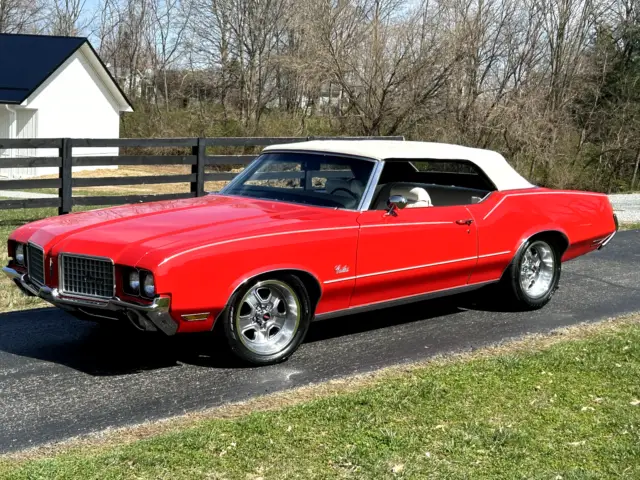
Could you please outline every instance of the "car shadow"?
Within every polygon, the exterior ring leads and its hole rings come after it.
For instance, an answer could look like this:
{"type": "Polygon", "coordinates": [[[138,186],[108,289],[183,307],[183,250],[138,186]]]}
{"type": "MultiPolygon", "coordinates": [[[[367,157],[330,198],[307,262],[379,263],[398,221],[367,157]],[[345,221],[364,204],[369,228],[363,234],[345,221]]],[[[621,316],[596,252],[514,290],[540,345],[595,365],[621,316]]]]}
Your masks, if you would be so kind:
{"type": "MultiPolygon", "coordinates": [[[[207,341],[211,334],[169,337],[156,333],[146,333],[138,331],[127,323],[101,324],[79,320],[57,308],[46,308],[0,314],[0,357],[3,352],[15,355],[63,365],[94,376],[106,376],[123,375],[178,366],[183,360],[196,359],[199,353],[210,349],[207,341]]],[[[221,356],[217,362],[221,367],[225,366],[225,358],[221,356]]]]}
{"type": "MultiPolygon", "coordinates": [[[[178,335],[170,337],[157,333],[139,332],[128,324],[101,325],[79,320],[56,308],[45,308],[0,314],[0,364],[6,363],[2,360],[3,353],[59,364],[95,376],[129,375],[145,371],[176,367],[182,364],[221,369],[248,368],[227,352],[221,336],[211,333],[178,335]]],[[[408,323],[452,315],[470,309],[481,310],[480,296],[464,294],[353,315],[315,322],[311,325],[305,343],[314,343],[408,323]]]]}
{"type": "Polygon", "coordinates": [[[454,314],[462,311],[459,296],[455,296],[413,303],[395,307],[383,308],[362,313],[314,322],[311,326],[305,342],[309,343],[327,340],[333,338],[356,334],[395,326],[454,314]]]}

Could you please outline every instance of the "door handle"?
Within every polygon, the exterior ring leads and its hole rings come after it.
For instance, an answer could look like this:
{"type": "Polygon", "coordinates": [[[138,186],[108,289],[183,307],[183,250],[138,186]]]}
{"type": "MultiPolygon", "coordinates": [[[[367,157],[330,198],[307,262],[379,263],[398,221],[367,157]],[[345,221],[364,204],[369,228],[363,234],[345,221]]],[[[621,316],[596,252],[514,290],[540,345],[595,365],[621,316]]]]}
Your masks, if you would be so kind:
{"type": "Polygon", "coordinates": [[[471,219],[466,219],[462,220],[456,220],[456,224],[461,225],[466,225],[468,226],[472,224],[473,222],[473,220],[471,219]]]}

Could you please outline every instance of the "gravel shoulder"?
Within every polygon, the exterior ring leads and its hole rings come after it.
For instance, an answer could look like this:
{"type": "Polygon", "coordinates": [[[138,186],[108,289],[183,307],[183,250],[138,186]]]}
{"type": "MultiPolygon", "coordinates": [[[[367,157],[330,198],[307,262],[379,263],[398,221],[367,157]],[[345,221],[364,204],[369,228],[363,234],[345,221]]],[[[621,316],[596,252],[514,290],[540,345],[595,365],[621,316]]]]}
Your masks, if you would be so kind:
{"type": "Polygon", "coordinates": [[[620,222],[623,223],[640,223],[640,193],[636,193],[632,194],[613,194],[609,196],[611,202],[620,222]]]}

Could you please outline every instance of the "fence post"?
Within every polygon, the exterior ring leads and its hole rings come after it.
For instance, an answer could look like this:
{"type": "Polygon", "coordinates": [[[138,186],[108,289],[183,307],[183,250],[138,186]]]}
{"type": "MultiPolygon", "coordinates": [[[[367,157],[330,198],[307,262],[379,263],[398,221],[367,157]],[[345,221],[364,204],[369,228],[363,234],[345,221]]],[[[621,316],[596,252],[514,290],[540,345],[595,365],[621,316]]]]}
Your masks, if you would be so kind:
{"type": "Polygon", "coordinates": [[[198,137],[196,145],[192,149],[192,155],[196,155],[196,163],[192,166],[191,173],[196,175],[195,181],[192,181],[190,191],[198,197],[205,195],[204,185],[205,183],[205,167],[206,145],[205,139],[198,137]]]}
{"type": "Polygon", "coordinates": [[[63,138],[59,151],[59,155],[61,159],[61,163],[59,170],[60,187],[58,191],[58,195],[60,199],[60,205],[58,210],[58,214],[61,215],[69,213],[72,211],[72,143],[70,138],[63,138]]]}

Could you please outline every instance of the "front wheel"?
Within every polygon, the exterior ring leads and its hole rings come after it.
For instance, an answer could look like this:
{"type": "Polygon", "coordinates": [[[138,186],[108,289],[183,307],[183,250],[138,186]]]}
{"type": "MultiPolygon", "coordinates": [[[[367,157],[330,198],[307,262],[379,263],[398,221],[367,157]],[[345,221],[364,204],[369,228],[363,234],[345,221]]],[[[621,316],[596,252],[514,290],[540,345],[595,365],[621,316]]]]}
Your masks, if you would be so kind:
{"type": "Polygon", "coordinates": [[[548,303],[558,287],[561,271],[561,262],[558,254],[552,245],[543,240],[528,240],[509,268],[504,280],[511,293],[516,304],[520,307],[531,310],[540,308],[548,303]]]}
{"type": "Polygon", "coordinates": [[[299,346],[303,340],[309,327],[311,317],[309,296],[301,281],[294,275],[282,275],[284,276],[253,281],[236,293],[225,316],[224,329],[228,344],[232,352],[243,361],[257,365],[264,365],[276,363],[286,360],[299,346]]]}

